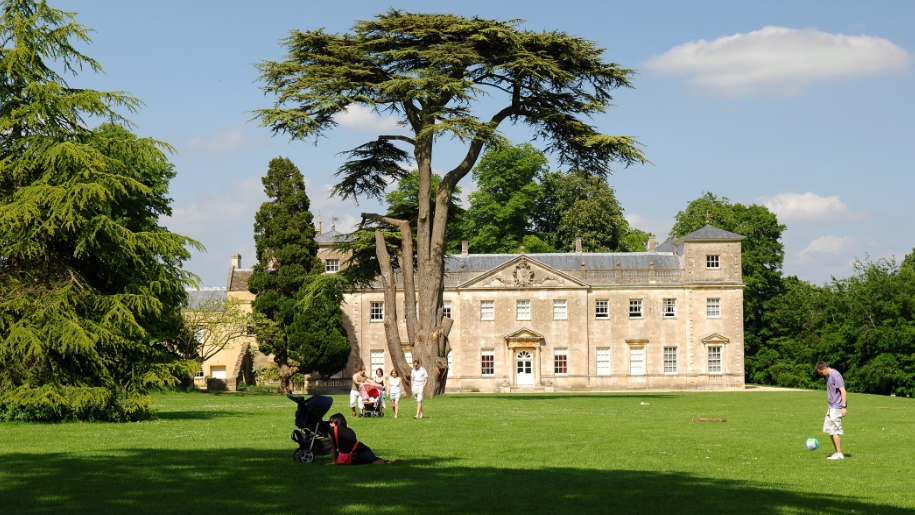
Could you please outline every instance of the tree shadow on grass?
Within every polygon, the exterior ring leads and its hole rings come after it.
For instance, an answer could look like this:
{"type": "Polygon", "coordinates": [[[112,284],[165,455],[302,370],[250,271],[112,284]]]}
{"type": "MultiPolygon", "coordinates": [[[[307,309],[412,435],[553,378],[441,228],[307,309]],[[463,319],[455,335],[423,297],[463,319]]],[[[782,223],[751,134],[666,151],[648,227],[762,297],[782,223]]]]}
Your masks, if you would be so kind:
{"type": "Polygon", "coordinates": [[[604,399],[610,400],[629,399],[642,400],[683,398],[683,394],[657,393],[618,393],[575,393],[561,392],[546,394],[538,392],[526,393],[496,394],[471,393],[450,394],[446,397],[449,401],[477,400],[481,398],[517,401],[560,401],[564,399],[585,399],[589,400],[604,399]]]}
{"type": "Polygon", "coordinates": [[[209,410],[205,411],[197,410],[195,411],[157,411],[155,415],[157,419],[168,420],[211,420],[220,418],[235,417],[249,415],[249,413],[243,413],[234,411],[218,410],[209,410]]]}
{"type": "Polygon", "coordinates": [[[689,474],[561,468],[530,469],[465,467],[456,461],[413,460],[403,464],[331,467],[324,456],[309,464],[294,463],[290,452],[237,449],[194,451],[131,449],[103,456],[15,454],[0,455],[0,505],[5,513],[369,513],[477,514],[602,513],[734,513],[749,514],[814,513],[847,514],[855,513],[912,514],[912,510],[834,494],[822,495],[778,489],[777,485],[707,478],[689,474]]]}

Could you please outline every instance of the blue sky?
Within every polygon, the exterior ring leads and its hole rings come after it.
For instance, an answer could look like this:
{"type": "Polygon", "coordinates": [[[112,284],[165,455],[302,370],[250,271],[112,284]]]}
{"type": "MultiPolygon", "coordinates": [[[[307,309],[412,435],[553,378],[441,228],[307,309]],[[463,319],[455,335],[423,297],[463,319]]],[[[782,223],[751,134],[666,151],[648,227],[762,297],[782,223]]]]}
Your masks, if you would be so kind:
{"type": "MultiPolygon", "coordinates": [[[[653,164],[617,170],[609,179],[632,224],[666,239],[676,213],[707,190],[738,203],[767,205],[786,226],[784,272],[818,284],[851,275],[854,258],[901,258],[915,248],[915,212],[912,201],[915,130],[915,64],[915,1],[665,1],[623,2],[467,1],[459,2],[351,0],[345,3],[281,0],[262,2],[216,0],[128,2],[111,0],[50,0],[54,7],[80,13],[77,21],[96,31],[85,53],[102,63],[105,75],[85,74],[70,81],[73,86],[126,91],[145,102],[143,110],[130,116],[138,134],[169,142],[177,151],[171,158],[179,174],[170,187],[174,213],[163,224],[206,245],[207,253],[196,253],[186,267],[201,277],[203,286],[224,286],[231,253],[241,253],[245,268],[254,264],[253,215],[265,198],[260,181],[272,157],[289,156],[305,175],[314,214],[321,213],[326,231],[335,217],[337,230],[348,231],[358,222],[358,213],[382,209],[373,202],[351,203],[327,197],[342,158],[339,154],[390,128],[391,122],[363,112],[349,112],[336,130],[316,145],[275,136],[252,120],[251,111],[273,103],[258,89],[256,63],[285,57],[279,41],[294,29],[346,33],[355,20],[367,19],[391,7],[418,12],[447,12],[491,18],[528,20],[522,27],[533,30],[558,30],[598,42],[609,61],[638,70],[633,89],[616,91],[613,108],[594,121],[602,132],[636,136],[653,164]]],[[[459,154],[457,147],[436,151],[435,169],[450,170],[459,154]]],[[[517,143],[531,137],[519,127],[505,127],[506,134],[517,143]]],[[[465,181],[464,194],[474,187],[465,181]]]]}

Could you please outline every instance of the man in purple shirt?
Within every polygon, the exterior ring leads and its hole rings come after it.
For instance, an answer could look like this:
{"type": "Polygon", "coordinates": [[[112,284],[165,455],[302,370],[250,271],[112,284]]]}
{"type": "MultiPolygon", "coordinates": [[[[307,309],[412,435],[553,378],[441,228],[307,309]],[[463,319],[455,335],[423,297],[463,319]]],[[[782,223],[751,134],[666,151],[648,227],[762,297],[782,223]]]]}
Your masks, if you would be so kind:
{"type": "Polygon", "coordinates": [[[835,448],[835,453],[828,457],[829,460],[840,460],[845,458],[841,448],[840,438],[843,433],[842,419],[847,413],[847,394],[843,377],[837,370],[830,368],[826,362],[820,360],[815,367],[816,373],[827,378],[826,385],[828,404],[828,409],[824,422],[823,431],[831,436],[832,442],[835,448]]]}

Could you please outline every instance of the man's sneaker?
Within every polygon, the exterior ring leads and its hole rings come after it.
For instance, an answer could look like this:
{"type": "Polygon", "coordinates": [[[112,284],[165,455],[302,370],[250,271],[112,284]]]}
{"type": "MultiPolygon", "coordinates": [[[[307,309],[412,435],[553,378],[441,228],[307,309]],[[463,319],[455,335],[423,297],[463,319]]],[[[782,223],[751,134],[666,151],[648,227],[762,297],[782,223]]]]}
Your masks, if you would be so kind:
{"type": "Polygon", "coordinates": [[[844,459],[844,454],[840,453],[835,453],[833,454],[826,459],[830,460],[840,460],[844,459]]]}

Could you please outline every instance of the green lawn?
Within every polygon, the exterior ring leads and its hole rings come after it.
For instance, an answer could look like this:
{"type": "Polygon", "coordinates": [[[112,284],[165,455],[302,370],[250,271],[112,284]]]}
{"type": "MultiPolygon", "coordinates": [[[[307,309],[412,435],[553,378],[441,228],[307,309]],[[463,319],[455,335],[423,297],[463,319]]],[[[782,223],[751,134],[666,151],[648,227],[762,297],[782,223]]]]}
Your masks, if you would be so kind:
{"type": "MultiPolygon", "coordinates": [[[[426,419],[412,420],[415,403],[404,399],[403,418],[350,420],[359,437],[385,459],[406,459],[406,464],[328,468],[326,455],[307,465],[292,461],[295,404],[282,396],[157,394],[158,421],[127,424],[0,424],[0,513],[415,513],[420,514],[487,513],[871,513],[892,514],[915,513],[915,400],[852,394],[843,442],[848,459],[834,462],[825,459],[832,450],[827,436],[820,433],[826,398],[824,391],[576,394],[450,395],[426,401],[426,419]],[[803,446],[809,436],[820,438],[821,449],[812,453],[803,446]],[[724,423],[691,421],[700,418],[727,418],[724,423]]],[[[336,396],[334,410],[348,414],[347,396],[336,396]]]]}

